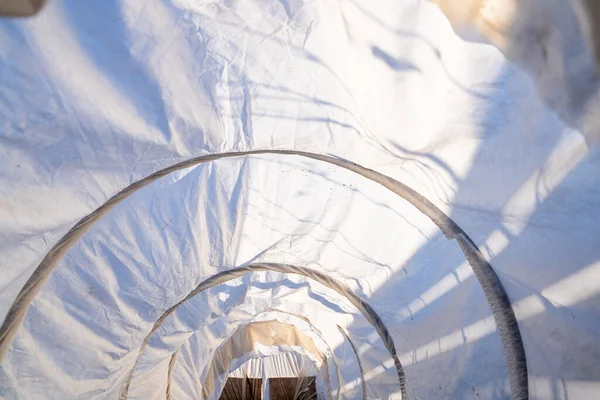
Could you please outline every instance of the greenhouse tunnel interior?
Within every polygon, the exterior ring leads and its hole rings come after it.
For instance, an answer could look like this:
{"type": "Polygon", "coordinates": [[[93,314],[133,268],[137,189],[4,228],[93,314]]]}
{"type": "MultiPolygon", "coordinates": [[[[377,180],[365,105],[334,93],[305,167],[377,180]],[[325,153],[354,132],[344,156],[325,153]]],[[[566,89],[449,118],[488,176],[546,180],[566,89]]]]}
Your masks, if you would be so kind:
{"type": "Polygon", "coordinates": [[[440,399],[596,399],[600,390],[600,1],[587,0],[0,0],[0,399],[405,400],[440,399]]]}

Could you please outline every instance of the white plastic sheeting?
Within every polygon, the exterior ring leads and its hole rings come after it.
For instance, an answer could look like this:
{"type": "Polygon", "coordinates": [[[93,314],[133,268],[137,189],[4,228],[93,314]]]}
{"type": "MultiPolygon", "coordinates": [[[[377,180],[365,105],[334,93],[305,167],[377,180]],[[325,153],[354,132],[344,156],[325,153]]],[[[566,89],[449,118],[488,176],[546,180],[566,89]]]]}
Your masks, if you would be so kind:
{"type": "MultiPolygon", "coordinates": [[[[527,356],[530,398],[593,398],[600,386],[600,335],[598,295],[600,288],[599,160],[596,149],[587,149],[581,135],[561,122],[543,103],[528,76],[491,46],[462,42],[437,7],[418,1],[240,1],[214,2],[171,0],[81,2],[54,0],[35,19],[0,21],[0,316],[7,316],[16,296],[51,248],[79,221],[125,187],[175,163],[201,155],[260,149],[283,149],[333,155],[368,167],[410,186],[442,210],[466,232],[492,264],[512,302],[527,356]]],[[[34,299],[0,367],[0,396],[7,398],[117,398],[135,365],[129,396],[144,398],[144,381],[164,399],[171,355],[181,348],[172,379],[172,396],[197,395],[213,351],[236,329],[273,308],[303,316],[318,329],[337,359],[355,357],[337,326],[343,326],[359,352],[369,399],[398,397],[400,389],[394,364],[373,326],[341,296],[308,278],[256,272],[210,289],[188,300],[167,318],[136,361],[142,343],[164,311],[183,299],[201,282],[219,272],[257,262],[281,263],[312,268],[343,282],[376,311],[392,336],[413,398],[503,398],[511,396],[505,354],[487,299],[456,241],[449,241],[431,220],[411,204],[376,183],[343,168],[298,156],[269,154],[218,160],[174,172],[139,190],[107,212],[67,251],[34,299]]],[[[338,362],[340,398],[361,398],[359,366],[338,362]]]]}

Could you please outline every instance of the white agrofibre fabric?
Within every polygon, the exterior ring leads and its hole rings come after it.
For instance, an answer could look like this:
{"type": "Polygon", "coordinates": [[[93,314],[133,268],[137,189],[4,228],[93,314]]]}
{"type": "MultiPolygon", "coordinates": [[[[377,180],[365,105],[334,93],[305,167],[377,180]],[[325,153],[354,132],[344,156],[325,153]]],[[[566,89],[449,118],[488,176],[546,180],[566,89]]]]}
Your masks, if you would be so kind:
{"type": "MultiPolygon", "coordinates": [[[[490,46],[461,41],[437,7],[420,1],[237,1],[215,2],[172,0],[82,2],[54,0],[31,20],[0,20],[0,316],[5,317],[20,290],[52,246],[79,221],[125,187],[173,164],[196,156],[235,151],[281,149],[333,155],[370,168],[410,186],[446,213],[469,235],[491,263],[511,299],[526,350],[530,398],[592,398],[599,391],[600,287],[599,159],[596,148],[586,149],[583,138],[545,106],[529,76],[490,46]]],[[[392,336],[413,398],[510,397],[505,354],[486,297],[456,242],[447,240],[435,224],[412,205],[372,181],[344,169],[298,156],[269,154],[218,160],[172,173],[135,192],[96,222],[61,260],[33,302],[0,368],[0,398],[30,399],[117,398],[137,358],[141,344],[163,312],[181,300],[202,281],[219,272],[257,262],[283,263],[321,270],[345,284],[376,311],[392,336]]],[[[181,348],[172,378],[173,397],[201,393],[202,374],[213,352],[234,330],[275,308],[307,318],[335,354],[341,398],[361,398],[359,365],[346,366],[355,357],[337,326],[343,327],[355,345],[363,365],[368,398],[393,398],[399,389],[395,368],[372,325],[337,293],[305,277],[258,271],[215,287],[187,301],[165,320],[141,355],[129,389],[132,399],[145,390],[142,381],[157,385],[156,398],[166,398],[167,370],[172,353],[181,348]]]]}

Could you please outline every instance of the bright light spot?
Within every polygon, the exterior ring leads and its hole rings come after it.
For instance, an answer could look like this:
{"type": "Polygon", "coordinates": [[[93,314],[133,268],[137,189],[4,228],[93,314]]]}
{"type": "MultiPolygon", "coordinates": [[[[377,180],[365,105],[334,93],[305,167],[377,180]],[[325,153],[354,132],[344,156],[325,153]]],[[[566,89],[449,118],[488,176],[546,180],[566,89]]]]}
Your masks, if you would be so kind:
{"type": "MultiPolygon", "coordinates": [[[[565,307],[572,306],[588,299],[600,293],[600,262],[597,262],[542,290],[541,295],[549,301],[565,307]]],[[[477,322],[418,348],[412,352],[403,354],[400,358],[402,365],[409,365],[417,362],[454,349],[464,344],[473,342],[496,331],[496,327],[493,317],[489,316],[477,322]]],[[[513,308],[519,321],[536,316],[544,312],[545,308],[543,302],[538,295],[531,295],[514,303],[513,308]]]]}
{"type": "Polygon", "coordinates": [[[446,275],[437,283],[421,294],[406,307],[399,311],[399,315],[404,318],[413,316],[438,299],[449,292],[461,283],[473,276],[473,271],[469,264],[465,261],[452,272],[446,275]]]}
{"type": "Polygon", "coordinates": [[[400,360],[403,365],[409,365],[414,363],[460,347],[460,346],[477,340],[495,331],[496,327],[493,317],[490,316],[477,322],[418,348],[412,352],[401,355],[400,360]]]}
{"type": "MultiPolygon", "coordinates": [[[[542,290],[540,295],[552,303],[559,306],[568,307],[586,300],[600,293],[600,262],[597,262],[542,290]]],[[[543,302],[539,295],[531,295],[514,303],[513,308],[519,320],[529,318],[544,312],[545,307],[543,302]]]]}
{"type": "Polygon", "coordinates": [[[545,377],[533,376],[529,376],[529,385],[531,389],[531,398],[564,400],[573,398],[580,399],[589,398],[591,393],[600,393],[600,381],[580,380],[570,380],[556,379],[545,377]],[[559,387],[563,389],[559,391],[555,389],[559,387]]]}
{"type": "Polygon", "coordinates": [[[565,135],[548,158],[542,170],[537,170],[529,176],[526,181],[507,203],[502,212],[505,215],[518,215],[521,222],[517,222],[515,226],[511,227],[507,226],[513,235],[518,235],[525,227],[529,218],[537,208],[538,204],[544,201],[556,188],[564,179],[584,158],[588,152],[584,139],[579,135],[565,135]]]}

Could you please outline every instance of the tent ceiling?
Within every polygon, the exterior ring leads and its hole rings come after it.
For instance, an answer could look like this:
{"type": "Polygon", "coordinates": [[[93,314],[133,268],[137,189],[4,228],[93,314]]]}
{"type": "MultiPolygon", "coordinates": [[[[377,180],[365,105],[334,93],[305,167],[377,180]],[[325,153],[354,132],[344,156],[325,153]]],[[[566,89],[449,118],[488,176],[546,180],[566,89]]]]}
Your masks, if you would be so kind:
{"type": "MultiPolygon", "coordinates": [[[[397,367],[403,364],[407,398],[525,397],[586,398],[599,391],[600,238],[600,157],[594,144],[600,83],[584,41],[557,17],[579,17],[570,7],[565,13],[522,13],[523,17],[539,16],[540,25],[513,32],[543,34],[534,52],[522,51],[528,42],[515,40],[510,64],[496,47],[462,41],[438,7],[418,0],[344,1],[251,0],[222,3],[184,0],[104,1],[53,0],[33,19],[0,20],[0,317],[5,318],[0,333],[0,396],[11,398],[116,398],[127,380],[147,336],[150,340],[135,371],[165,385],[172,354],[181,346],[180,376],[174,376],[172,393],[195,387],[211,355],[203,335],[216,347],[235,330],[275,306],[306,317],[320,331],[336,357],[343,352],[361,357],[367,397],[399,396],[397,367]],[[259,272],[188,299],[149,337],[158,320],[205,281],[236,268],[268,264],[293,265],[320,272],[342,283],[374,310],[391,336],[399,362],[394,363],[368,320],[312,281],[259,272]],[[338,323],[348,333],[352,346],[337,327],[338,323]]],[[[358,366],[351,371],[339,370],[341,392],[361,398],[358,366]]]]}

